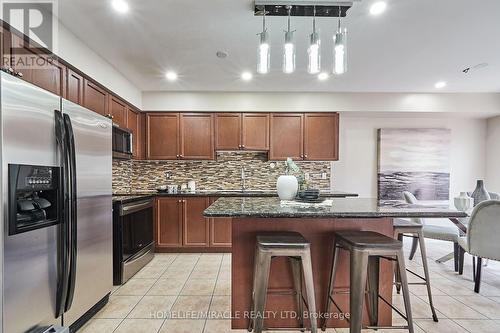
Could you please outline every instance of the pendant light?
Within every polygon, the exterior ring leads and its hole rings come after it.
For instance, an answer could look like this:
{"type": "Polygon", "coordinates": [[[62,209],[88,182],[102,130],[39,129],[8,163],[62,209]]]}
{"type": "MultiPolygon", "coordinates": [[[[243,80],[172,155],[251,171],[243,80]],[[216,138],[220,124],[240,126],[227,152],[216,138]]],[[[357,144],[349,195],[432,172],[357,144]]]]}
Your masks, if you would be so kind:
{"type": "Polygon", "coordinates": [[[287,6],[288,14],[288,27],[285,33],[285,42],[283,52],[283,72],[288,74],[295,72],[295,48],[293,34],[295,32],[290,30],[290,19],[292,6],[287,6]]]}
{"type": "Polygon", "coordinates": [[[264,7],[263,14],[263,28],[262,32],[258,34],[260,37],[260,41],[258,51],[258,57],[257,72],[261,74],[265,74],[269,72],[270,64],[270,51],[269,38],[266,27],[266,23],[265,19],[266,11],[264,7]]]}
{"type": "Polygon", "coordinates": [[[337,75],[344,74],[347,70],[347,48],[346,44],[347,40],[347,32],[345,28],[342,31],[341,24],[341,9],[339,6],[338,28],[334,37],[334,50],[333,73],[337,75]]]}
{"type": "Polygon", "coordinates": [[[310,36],[310,44],[308,50],[308,59],[309,57],[308,66],[308,73],[312,74],[316,74],[320,72],[321,68],[320,49],[320,38],[319,33],[316,33],[316,20],[315,22],[316,14],[316,8],[314,5],[313,12],[313,30],[310,36]]]}

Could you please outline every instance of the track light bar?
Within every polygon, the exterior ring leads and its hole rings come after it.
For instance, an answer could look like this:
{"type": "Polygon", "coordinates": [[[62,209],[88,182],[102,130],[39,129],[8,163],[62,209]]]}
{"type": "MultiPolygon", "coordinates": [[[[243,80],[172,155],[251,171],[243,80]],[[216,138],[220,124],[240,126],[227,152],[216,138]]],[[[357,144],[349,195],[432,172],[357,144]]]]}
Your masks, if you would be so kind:
{"type": "Polygon", "coordinates": [[[353,3],[362,0],[344,1],[332,1],[294,0],[283,1],[275,0],[256,0],[254,4],[254,15],[257,16],[263,15],[264,10],[267,16],[289,16],[287,6],[292,6],[290,16],[300,16],[313,17],[316,8],[316,17],[345,17],[348,9],[352,7],[353,3]]]}

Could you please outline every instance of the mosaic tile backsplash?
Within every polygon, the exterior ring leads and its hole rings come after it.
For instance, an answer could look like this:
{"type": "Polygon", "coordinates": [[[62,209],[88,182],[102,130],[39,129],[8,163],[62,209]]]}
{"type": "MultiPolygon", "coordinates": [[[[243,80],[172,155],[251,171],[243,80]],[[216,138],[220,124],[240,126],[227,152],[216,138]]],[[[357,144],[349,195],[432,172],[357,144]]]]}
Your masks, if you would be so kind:
{"type": "MultiPolygon", "coordinates": [[[[196,181],[196,190],[230,190],[241,189],[242,184],[241,175],[241,167],[245,170],[245,183],[246,189],[257,190],[275,190],[277,178],[284,173],[284,161],[267,161],[267,154],[256,152],[217,152],[215,161],[192,161],[188,160],[160,161],[113,160],[113,193],[129,193],[135,191],[155,190],[159,185],[180,185],[192,179],[196,181]]],[[[323,161],[307,162],[297,161],[296,163],[304,173],[308,173],[310,187],[325,190],[330,190],[331,162],[323,161]],[[323,174],[326,174],[326,179],[323,179],[323,174]]]]}

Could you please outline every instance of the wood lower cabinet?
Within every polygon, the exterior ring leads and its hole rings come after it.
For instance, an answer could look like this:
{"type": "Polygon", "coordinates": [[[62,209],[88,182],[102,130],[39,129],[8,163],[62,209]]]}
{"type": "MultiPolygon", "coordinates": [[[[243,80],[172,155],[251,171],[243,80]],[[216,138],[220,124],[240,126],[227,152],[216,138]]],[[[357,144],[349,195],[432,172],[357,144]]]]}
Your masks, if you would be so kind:
{"type": "Polygon", "coordinates": [[[155,214],[156,224],[155,239],[158,249],[170,250],[194,249],[218,249],[224,252],[223,248],[231,248],[231,218],[209,219],[204,217],[203,212],[217,198],[201,197],[157,197],[155,205],[155,214]]]}
{"type": "Polygon", "coordinates": [[[157,198],[155,203],[156,234],[155,240],[158,247],[182,247],[183,243],[183,228],[182,217],[183,215],[181,199],[176,197],[170,198],[157,198]]]}
{"type": "Polygon", "coordinates": [[[109,104],[107,91],[102,88],[93,82],[87,79],[84,79],[84,91],[83,106],[93,111],[105,116],[109,114],[108,110],[109,104]]]}
{"type": "Polygon", "coordinates": [[[321,161],[328,160],[338,160],[339,124],[339,117],[337,113],[307,113],[304,117],[304,160],[317,160],[321,161]]]}
{"type": "Polygon", "coordinates": [[[128,107],[125,102],[118,98],[112,95],[108,95],[109,103],[107,116],[111,118],[115,124],[122,128],[127,128],[128,114],[128,107]]]}
{"type": "Polygon", "coordinates": [[[146,145],[147,147],[146,158],[156,160],[166,160],[179,158],[179,140],[180,134],[179,117],[179,113],[148,113],[146,116],[146,145]]]}
{"type": "Polygon", "coordinates": [[[195,197],[191,198],[182,198],[183,212],[183,245],[187,247],[206,247],[210,246],[209,219],[203,216],[203,212],[209,205],[209,197],[195,197]]]}
{"type": "Polygon", "coordinates": [[[214,159],[215,154],[213,141],[214,125],[213,114],[209,113],[180,113],[180,158],[183,159],[209,160],[214,159]]]}
{"type": "MultiPolygon", "coordinates": [[[[232,218],[210,218],[210,247],[221,247],[230,248],[232,245],[232,218]]],[[[210,205],[217,200],[217,198],[210,198],[210,205]]]]}
{"type": "Polygon", "coordinates": [[[269,154],[269,160],[285,160],[289,157],[293,159],[303,159],[303,125],[304,115],[300,113],[277,113],[275,114],[271,114],[270,125],[270,130],[271,142],[269,154]]]}
{"type": "Polygon", "coordinates": [[[78,104],[83,105],[83,94],[84,80],[83,76],[70,69],[67,70],[66,85],[66,99],[78,104]]]}

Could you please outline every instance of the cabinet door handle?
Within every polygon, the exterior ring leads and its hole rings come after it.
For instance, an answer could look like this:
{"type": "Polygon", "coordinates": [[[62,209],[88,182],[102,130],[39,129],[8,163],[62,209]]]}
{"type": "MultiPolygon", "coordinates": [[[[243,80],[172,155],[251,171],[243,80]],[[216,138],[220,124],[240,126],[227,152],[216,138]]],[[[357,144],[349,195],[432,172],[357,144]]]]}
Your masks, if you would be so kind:
{"type": "Polygon", "coordinates": [[[304,158],[307,158],[309,156],[306,154],[305,153],[304,158]]]}
{"type": "Polygon", "coordinates": [[[245,148],[245,145],[240,146],[243,148],[245,148]]]}
{"type": "Polygon", "coordinates": [[[178,200],[178,203],[181,203],[182,201],[183,200],[178,200]]]}
{"type": "Polygon", "coordinates": [[[178,158],[181,156],[178,154],[175,156],[178,158]]]}
{"type": "Polygon", "coordinates": [[[181,154],[182,155],[178,155],[182,158],[185,157],[181,154]]]}

